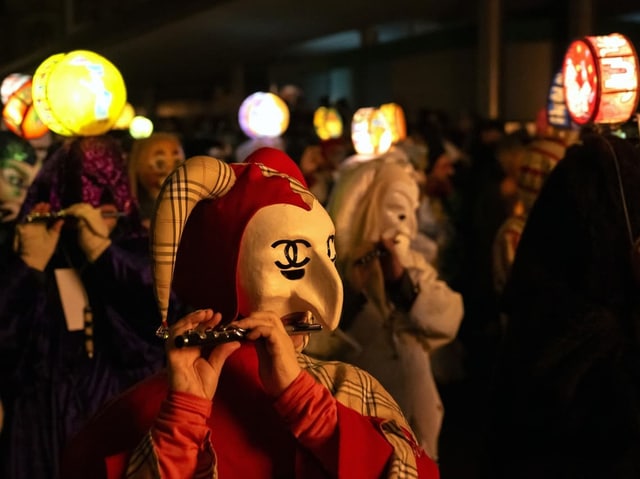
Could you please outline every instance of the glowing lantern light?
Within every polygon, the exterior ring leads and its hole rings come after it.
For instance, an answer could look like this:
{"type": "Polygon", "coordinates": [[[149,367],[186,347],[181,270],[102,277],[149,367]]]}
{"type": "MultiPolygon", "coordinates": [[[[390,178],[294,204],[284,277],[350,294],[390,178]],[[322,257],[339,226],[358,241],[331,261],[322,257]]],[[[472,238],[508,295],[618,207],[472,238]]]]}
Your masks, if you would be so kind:
{"type": "Polygon", "coordinates": [[[0,85],[0,98],[3,105],[6,105],[9,99],[10,95],[14,92],[30,79],[32,77],[29,75],[17,73],[13,73],[4,78],[4,79],[0,85]]]}
{"type": "Polygon", "coordinates": [[[50,56],[37,68],[33,78],[33,99],[36,110],[41,119],[52,131],[65,136],[87,136],[104,134],[111,129],[120,115],[126,103],[126,88],[119,70],[107,59],[93,52],[84,50],[76,50],[66,54],[62,53],[50,56]]]}
{"type": "Polygon", "coordinates": [[[563,65],[564,91],[567,107],[572,118],[579,126],[590,122],[599,123],[621,123],[627,121],[637,108],[638,100],[638,59],[634,48],[627,38],[619,33],[605,36],[589,36],[573,42],[566,52],[563,65]]]}
{"type": "Polygon", "coordinates": [[[351,127],[351,136],[354,147],[357,153],[361,155],[378,155],[386,153],[390,148],[392,144],[392,136],[391,129],[385,116],[378,108],[367,107],[358,109],[354,114],[351,127]]]}
{"type": "Polygon", "coordinates": [[[289,109],[283,99],[272,93],[256,92],[246,98],[242,103],[239,109],[238,120],[242,130],[249,138],[274,138],[280,136],[287,128],[289,124],[289,109]]]}
{"type": "Polygon", "coordinates": [[[380,109],[386,118],[391,130],[392,140],[393,144],[406,139],[407,135],[406,120],[404,112],[401,106],[395,103],[388,103],[380,106],[380,109]]]}
{"type": "Polygon", "coordinates": [[[326,141],[326,140],[339,138],[343,132],[343,124],[342,119],[338,111],[334,108],[321,106],[314,112],[313,121],[314,128],[317,135],[321,140],[326,141]]]}
{"type": "Polygon", "coordinates": [[[151,120],[143,116],[134,116],[131,121],[129,128],[129,132],[132,138],[137,139],[141,139],[149,137],[153,132],[153,124],[151,120]]]}
{"type": "Polygon", "coordinates": [[[128,101],[124,107],[120,115],[117,120],[113,126],[113,129],[122,130],[129,129],[131,122],[135,115],[135,111],[132,105],[128,101]]]}
{"type": "Polygon", "coordinates": [[[32,80],[29,79],[10,95],[2,111],[2,117],[4,122],[8,129],[18,136],[28,140],[39,138],[45,135],[49,130],[39,117],[33,105],[32,96],[32,80]]]}
{"type": "Polygon", "coordinates": [[[554,127],[562,129],[568,129],[572,127],[572,122],[566,102],[565,97],[563,76],[562,69],[555,74],[548,93],[547,101],[546,116],[548,124],[554,127]]]}

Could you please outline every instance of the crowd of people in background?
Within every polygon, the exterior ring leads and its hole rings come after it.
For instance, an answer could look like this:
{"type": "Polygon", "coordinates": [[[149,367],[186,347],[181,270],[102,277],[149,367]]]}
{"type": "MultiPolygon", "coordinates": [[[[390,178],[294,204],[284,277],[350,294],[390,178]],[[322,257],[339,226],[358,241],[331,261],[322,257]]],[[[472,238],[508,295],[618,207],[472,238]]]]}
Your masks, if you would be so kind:
{"type": "MultiPolygon", "coordinates": [[[[640,368],[638,262],[635,240],[640,232],[640,156],[637,141],[604,131],[580,130],[561,131],[539,122],[534,132],[523,127],[510,132],[503,121],[464,114],[457,121],[442,111],[422,108],[416,118],[408,118],[407,138],[372,161],[356,165],[348,127],[340,138],[321,141],[314,134],[310,109],[300,102],[291,105],[291,123],[278,145],[298,166],[308,187],[336,224],[337,265],[344,285],[344,308],[338,331],[312,338],[308,353],[317,358],[346,361],[370,372],[399,403],[423,450],[440,463],[442,478],[455,478],[453,461],[467,461],[466,478],[585,477],[640,478],[640,368]],[[481,439],[472,458],[455,456],[457,413],[469,418],[471,410],[481,439]]],[[[231,165],[246,138],[229,126],[187,131],[176,121],[164,123],[149,139],[134,140],[115,133],[81,139],[54,138],[44,157],[38,158],[32,145],[8,132],[0,131],[0,275],[0,398],[4,410],[0,442],[0,477],[52,478],[65,444],[111,398],[165,367],[162,343],[154,333],[159,321],[152,288],[148,240],[156,199],[166,177],[189,157],[206,154],[231,165]],[[64,307],[72,301],[85,301],[82,318],[69,318],[64,307]],[[66,218],[37,219],[64,209],[66,218]]],[[[169,314],[178,317],[185,309],[176,299],[169,314]]],[[[340,106],[347,119],[352,112],[344,101],[340,106]]]]}

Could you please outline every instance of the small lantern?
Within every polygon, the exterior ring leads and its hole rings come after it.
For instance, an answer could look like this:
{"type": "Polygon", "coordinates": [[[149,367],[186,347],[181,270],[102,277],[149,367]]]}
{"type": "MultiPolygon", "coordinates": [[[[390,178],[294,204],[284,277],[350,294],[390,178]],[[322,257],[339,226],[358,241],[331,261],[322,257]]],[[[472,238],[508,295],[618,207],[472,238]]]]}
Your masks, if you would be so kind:
{"type": "Polygon", "coordinates": [[[341,116],[335,108],[320,106],[314,113],[313,121],[315,132],[320,139],[324,141],[339,138],[343,132],[343,124],[341,116]]]}
{"type": "Polygon", "coordinates": [[[357,153],[361,155],[380,155],[386,153],[390,148],[392,144],[392,134],[391,129],[383,112],[377,108],[369,107],[358,109],[354,114],[351,126],[351,136],[354,147],[357,153]]]}
{"type": "Polygon", "coordinates": [[[104,57],[93,52],[84,50],[76,50],[66,54],[58,54],[50,56],[38,67],[33,77],[33,97],[35,108],[43,122],[53,131],[64,136],[88,136],[104,134],[111,129],[120,115],[126,102],[126,89],[122,76],[116,67],[104,57]]]}
{"type": "Polygon", "coordinates": [[[147,138],[153,133],[154,126],[151,120],[143,116],[134,116],[131,121],[129,127],[129,132],[132,138],[136,139],[140,139],[147,138]]]}
{"type": "Polygon", "coordinates": [[[581,126],[588,123],[622,123],[628,120],[637,108],[638,98],[638,59],[634,48],[627,38],[619,33],[605,36],[588,36],[573,42],[565,54],[563,68],[564,91],[568,110],[574,122],[581,126]]]}
{"type": "Polygon", "coordinates": [[[18,136],[28,140],[39,138],[45,135],[49,130],[39,117],[33,105],[32,96],[32,80],[29,79],[10,95],[2,111],[2,117],[4,122],[8,129],[18,136]]]}
{"type": "Polygon", "coordinates": [[[390,128],[392,137],[392,143],[396,143],[405,140],[407,136],[406,120],[404,112],[401,106],[395,103],[388,103],[380,106],[380,109],[386,118],[390,128]]]}
{"type": "Polygon", "coordinates": [[[133,106],[128,102],[127,102],[124,107],[120,115],[117,120],[113,126],[113,130],[125,130],[129,129],[131,122],[135,115],[135,111],[133,106]]]}
{"type": "Polygon", "coordinates": [[[0,98],[3,105],[6,105],[11,94],[14,92],[30,79],[32,77],[29,75],[18,73],[13,73],[4,78],[4,79],[0,85],[0,98]]]}
{"type": "Polygon", "coordinates": [[[556,128],[563,129],[570,129],[572,126],[572,122],[565,99],[563,75],[562,69],[554,75],[548,94],[547,100],[546,117],[548,124],[556,128]]]}
{"type": "Polygon", "coordinates": [[[281,97],[269,92],[256,92],[246,98],[242,103],[239,109],[238,118],[239,123],[242,130],[248,138],[274,138],[280,136],[288,127],[290,118],[289,109],[287,105],[281,97]]]}

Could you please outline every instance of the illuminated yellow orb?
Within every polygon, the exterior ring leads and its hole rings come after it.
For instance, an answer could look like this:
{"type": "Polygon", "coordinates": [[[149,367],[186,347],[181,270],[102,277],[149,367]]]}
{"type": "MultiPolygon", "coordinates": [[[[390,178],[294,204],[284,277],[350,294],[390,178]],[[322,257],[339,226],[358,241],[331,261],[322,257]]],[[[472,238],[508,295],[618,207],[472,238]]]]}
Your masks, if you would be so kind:
{"type": "Polygon", "coordinates": [[[313,122],[315,131],[318,137],[322,140],[326,140],[339,138],[343,132],[343,124],[342,119],[338,111],[334,108],[321,106],[314,113],[313,122]]]}
{"type": "Polygon", "coordinates": [[[39,65],[33,77],[33,90],[32,94],[35,108],[42,121],[53,131],[64,136],[90,136],[103,134],[111,129],[120,116],[126,103],[126,87],[121,73],[111,62],[99,54],[85,50],[76,50],[71,52],[52,55],[39,65]]]}
{"type": "Polygon", "coordinates": [[[153,132],[154,127],[152,121],[146,117],[142,116],[134,116],[130,123],[129,130],[131,137],[135,139],[139,139],[148,138],[153,132]]]}
{"type": "Polygon", "coordinates": [[[129,128],[131,122],[135,115],[135,111],[133,106],[128,102],[127,102],[124,107],[120,115],[114,125],[112,129],[119,130],[125,130],[129,128]]]}

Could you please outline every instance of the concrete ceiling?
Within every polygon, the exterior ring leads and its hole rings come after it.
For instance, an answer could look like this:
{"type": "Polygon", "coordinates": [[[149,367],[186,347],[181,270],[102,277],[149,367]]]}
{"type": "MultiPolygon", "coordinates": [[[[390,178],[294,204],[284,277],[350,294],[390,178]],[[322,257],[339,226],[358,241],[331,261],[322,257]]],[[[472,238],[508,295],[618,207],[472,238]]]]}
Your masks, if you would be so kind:
{"type": "MultiPolygon", "coordinates": [[[[437,28],[455,24],[474,24],[479,17],[478,0],[328,0],[312,2],[305,0],[180,0],[68,0],[64,2],[49,0],[4,0],[3,16],[0,29],[14,28],[14,37],[30,39],[32,46],[28,51],[15,47],[0,52],[0,76],[14,72],[33,73],[38,64],[50,54],[79,49],[90,49],[102,54],[116,64],[133,90],[142,90],[147,85],[157,88],[214,81],[217,76],[225,75],[236,66],[265,65],[273,61],[312,50],[303,46],[314,40],[345,31],[362,32],[377,25],[402,25],[406,28],[421,29],[437,28]],[[22,31],[39,20],[46,26],[47,19],[55,24],[37,38],[22,31]],[[42,4],[41,11],[36,11],[37,4],[42,4]],[[66,5],[65,9],[59,10],[60,3],[66,5]],[[25,9],[27,3],[34,8],[25,9]]],[[[580,1],[561,2],[545,0],[503,0],[504,13],[509,16],[544,15],[568,16],[570,3],[580,1]]],[[[609,16],[627,14],[638,9],[636,0],[609,2],[593,0],[594,9],[609,16]]]]}

